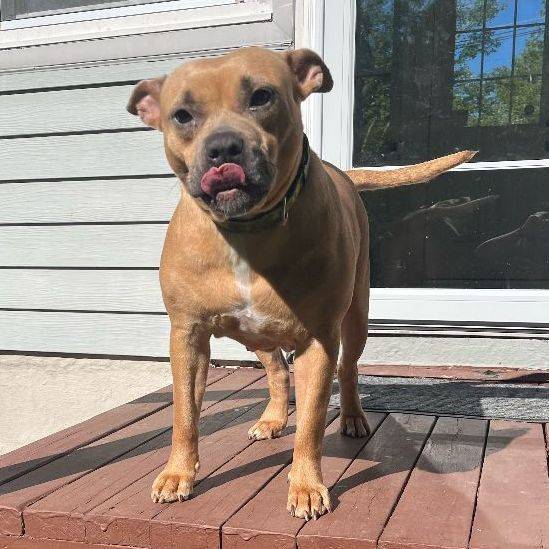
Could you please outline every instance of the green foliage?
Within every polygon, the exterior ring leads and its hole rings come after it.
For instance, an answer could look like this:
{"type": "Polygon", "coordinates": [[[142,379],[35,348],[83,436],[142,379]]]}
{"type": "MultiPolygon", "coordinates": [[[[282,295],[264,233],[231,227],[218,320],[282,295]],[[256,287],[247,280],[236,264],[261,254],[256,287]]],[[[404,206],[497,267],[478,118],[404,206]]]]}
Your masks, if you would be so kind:
{"type": "MultiPolygon", "coordinates": [[[[483,31],[484,21],[494,21],[506,7],[506,0],[488,0],[485,9],[484,0],[456,0],[456,38],[452,111],[464,113],[466,126],[497,126],[513,124],[537,124],[539,119],[544,41],[544,27],[517,27],[516,33],[514,73],[508,61],[485,72],[482,86],[479,79],[481,54],[487,57],[502,50],[503,41],[512,40],[512,29],[483,31]]],[[[384,163],[393,150],[391,143],[397,136],[391,136],[391,93],[391,73],[394,69],[393,39],[406,40],[413,49],[417,24],[425,24],[425,9],[433,6],[433,0],[413,0],[397,4],[403,8],[402,13],[394,14],[394,0],[357,0],[357,13],[355,101],[355,162],[360,163],[384,163]],[[399,36],[394,36],[393,27],[394,21],[398,22],[399,36]]],[[[433,115],[426,111],[425,116],[433,115]]]]}

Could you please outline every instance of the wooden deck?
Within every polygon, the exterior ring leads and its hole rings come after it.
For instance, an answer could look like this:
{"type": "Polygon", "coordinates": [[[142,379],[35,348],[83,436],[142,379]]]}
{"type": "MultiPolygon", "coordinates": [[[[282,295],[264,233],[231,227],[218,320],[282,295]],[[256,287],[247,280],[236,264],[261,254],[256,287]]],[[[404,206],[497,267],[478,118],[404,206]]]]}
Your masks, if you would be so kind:
{"type": "Polygon", "coordinates": [[[200,444],[201,466],[194,497],[187,502],[161,505],[150,502],[150,484],[167,459],[170,440],[171,388],[163,389],[0,457],[0,549],[64,549],[125,547],[163,549],[223,548],[330,549],[361,548],[453,548],[496,549],[549,548],[549,480],[547,466],[547,425],[406,414],[367,413],[374,431],[370,439],[354,440],[338,435],[337,410],[329,410],[322,469],[333,498],[334,512],[308,524],[289,516],[286,511],[287,478],[296,416],[292,409],[285,437],[256,443],[247,439],[247,429],[255,422],[267,400],[267,384],[262,369],[212,369],[202,411],[200,444]]]}

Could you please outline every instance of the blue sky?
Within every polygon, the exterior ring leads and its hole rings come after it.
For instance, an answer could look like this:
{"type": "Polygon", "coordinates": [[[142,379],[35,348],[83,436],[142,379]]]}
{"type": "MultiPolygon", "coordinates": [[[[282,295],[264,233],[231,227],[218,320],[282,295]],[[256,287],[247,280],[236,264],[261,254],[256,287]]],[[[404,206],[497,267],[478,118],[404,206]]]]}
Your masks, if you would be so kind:
{"type": "MultiPolygon", "coordinates": [[[[543,22],[542,10],[544,4],[544,0],[519,0],[517,14],[517,24],[526,23],[543,22]]],[[[513,24],[514,18],[514,0],[498,0],[503,9],[498,14],[498,15],[487,22],[487,26],[496,26],[513,24]]]]}
{"type": "MultiPolygon", "coordinates": [[[[496,52],[484,55],[484,72],[488,73],[497,67],[506,66],[511,66],[512,57],[513,37],[512,29],[501,29],[491,31],[500,44],[496,52]]],[[[519,0],[517,14],[517,24],[538,23],[544,23],[542,11],[545,0],[519,0]]],[[[487,22],[487,27],[492,27],[513,24],[514,20],[514,0],[499,0],[501,11],[494,17],[487,22]]],[[[523,51],[529,38],[535,33],[543,33],[543,27],[536,27],[532,28],[517,28],[516,51],[517,57],[523,51]]],[[[474,75],[480,75],[480,55],[476,58],[470,60],[467,64],[474,75]]],[[[458,35],[458,48],[460,42],[471,40],[479,40],[479,33],[458,35]]],[[[466,6],[468,2],[461,4],[466,6]]]]}

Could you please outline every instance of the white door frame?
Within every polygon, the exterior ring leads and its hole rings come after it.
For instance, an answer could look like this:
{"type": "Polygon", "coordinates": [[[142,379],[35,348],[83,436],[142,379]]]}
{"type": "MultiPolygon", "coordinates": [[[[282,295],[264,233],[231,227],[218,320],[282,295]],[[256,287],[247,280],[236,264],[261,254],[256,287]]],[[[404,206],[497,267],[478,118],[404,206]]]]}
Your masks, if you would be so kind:
{"type": "MultiPolygon", "coordinates": [[[[416,332],[419,325],[432,322],[433,328],[430,332],[461,333],[459,328],[476,326],[479,331],[493,336],[498,327],[521,326],[524,331],[524,337],[528,337],[528,326],[549,327],[549,290],[493,289],[371,288],[371,312],[372,328],[395,325],[395,332],[416,332]]],[[[334,87],[331,93],[312,97],[304,103],[304,123],[314,149],[325,159],[344,169],[352,169],[355,38],[356,0],[298,0],[296,8],[296,47],[309,47],[322,55],[334,78],[334,87]]],[[[456,168],[452,171],[531,169],[549,168],[549,159],[491,162],[475,162],[456,168]]]]}

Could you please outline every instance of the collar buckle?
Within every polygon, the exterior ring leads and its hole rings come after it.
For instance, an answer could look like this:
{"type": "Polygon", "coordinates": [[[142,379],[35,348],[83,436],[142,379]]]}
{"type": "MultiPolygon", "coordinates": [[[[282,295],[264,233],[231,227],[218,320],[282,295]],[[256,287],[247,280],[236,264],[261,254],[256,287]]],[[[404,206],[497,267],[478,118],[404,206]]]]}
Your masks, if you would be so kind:
{"type": "Polygon", "coordinates": [[[285,196],[283,201],[282,220],[282,224],[285,225],[287,221],[288,217],[287,200],[287,196],[285,196]]]}

